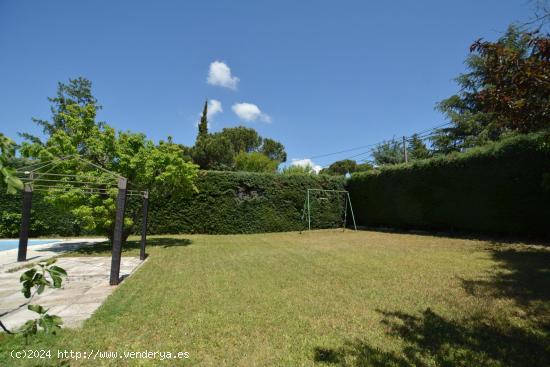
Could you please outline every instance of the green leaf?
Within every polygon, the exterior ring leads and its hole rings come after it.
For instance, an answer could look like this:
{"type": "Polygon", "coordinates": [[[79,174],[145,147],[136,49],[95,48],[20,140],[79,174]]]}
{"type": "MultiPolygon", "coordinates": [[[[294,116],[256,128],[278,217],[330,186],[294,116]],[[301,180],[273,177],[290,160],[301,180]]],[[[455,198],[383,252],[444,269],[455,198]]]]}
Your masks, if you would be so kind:
{"type": "Polygon", "coordinates": [[[51,266],[48,270],[50,273],[51,274],[55,273],[60,276],[67,276],[67,275],[66,271],[62,268],[57,266],[51,266]]]}
{"type": "Polygon", "coordinates": [[[30,310],[40,314],[43,314],[47,312],[48,311],[41,306],[42,305],[38,305],[34,304],[36,305],[29,305],[26,307],[30,310]]]}
{"type": "Polygon", "coordinates": [[[24,336],[33,335],[37,333],[37,330],[38,320],[28,320],[17,330],[22,333],[24,336]]]}
{"type": "Polygon", "coordinates": [[[45,288],[45,286],[46,285],[42,284],[38,287],[37,292],[38,294],[42,294],[45,288]]]}
{"type": "Polygon", "coordinates": [[[28,280],[30,281],[25,281],[22,286],[22,292],[25,297],[26,298],[30,298],[31,295],[32,281],[28,280]]]}
{"type": "Polygon", "coordinates": [[[20,278],[20,282],[31,280],[37,271],[35,268],[32,268],[22,274],[20,278]]]}
{"type": "Polygon", "coordinates": [[[46,333],[55,333],[56,330],[60,329],[60,325],[63,323],[61,318],[59,316],[46,314],[40,319],[39,324],[44,329],[46,333]]]}
{"type": "Polygon", "coordinates": [[[51,275],[53,282],[53,288],[61,288],[62,278],[56,275],[51,275]]]}

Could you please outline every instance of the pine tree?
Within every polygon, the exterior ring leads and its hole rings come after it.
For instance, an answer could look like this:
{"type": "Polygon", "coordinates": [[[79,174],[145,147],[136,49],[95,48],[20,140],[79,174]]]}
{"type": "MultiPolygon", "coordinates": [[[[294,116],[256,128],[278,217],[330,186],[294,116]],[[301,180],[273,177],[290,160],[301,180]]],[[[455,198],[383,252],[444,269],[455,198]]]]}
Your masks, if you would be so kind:
{"type": "Polygon", "coordinates": [[[424,159],[428,158],[432,155],[429,150],[418,134],[413,134],[409,142],[408,150],[409,156],[412,160],[424,159]]]}
{"type": "Polygon", "coordinates": [[[207,136],[208,132],[208,125],[207,114],[208,102],[206,99],[204,106],[200,122],[198,128],[198,133],[197,140],[198,140],[203,137],[207,136]]]}

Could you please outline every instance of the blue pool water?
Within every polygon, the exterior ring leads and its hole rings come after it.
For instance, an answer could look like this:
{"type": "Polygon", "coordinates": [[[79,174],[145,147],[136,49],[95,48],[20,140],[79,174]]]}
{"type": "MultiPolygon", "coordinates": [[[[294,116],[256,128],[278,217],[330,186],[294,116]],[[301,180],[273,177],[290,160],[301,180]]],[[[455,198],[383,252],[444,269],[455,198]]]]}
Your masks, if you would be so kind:
{"type": "MultiPolygon", "coordinates": [[[[18,248],[19,244],[19,239],[14,239],[16,240],[0,240],[0,251],[4,251],[18,248]]],[[[60,241],[55,239],[33,240],[32,239],[28,241],[28,246],[39,245],[48,244],[58,242],[60,241]]]]}

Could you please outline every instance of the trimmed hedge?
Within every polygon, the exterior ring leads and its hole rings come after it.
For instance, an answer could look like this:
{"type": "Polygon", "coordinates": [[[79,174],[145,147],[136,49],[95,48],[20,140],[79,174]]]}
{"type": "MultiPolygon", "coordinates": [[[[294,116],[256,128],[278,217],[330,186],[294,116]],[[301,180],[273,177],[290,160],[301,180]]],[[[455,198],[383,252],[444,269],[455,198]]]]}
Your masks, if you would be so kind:
{"type": "MultiPolygon", "coordinates": [[[[305,223],[302,219],[302,212],[307,188],[344,189],[344,179],[320,175],[288,174],[290,175],[241,172],[229,172],[201,171],[197,181],[198,193],[187,199],[174,196],[160,202],[150,201],[149,233],[155,234],[166,233],[198,233],[221,234],[292,231],[305,229],[305,223]]],[[[317,228],[322,222],[324,226],[335,227],[341,225],[341,207],[334,201],[314,218],[313,226],[317,228]]]]}
{"type": "Polygon", "coordinates": [[[355,174],[347,183],[358,224],[366,226],[379,226],[410,229],[414,228],[528,236],[550,236],[550,136],[546,134],[534,134],[515,137],[463,153],[385,168],[375,172],[355,174]]]}
{"type": "MultiPolygon", "coordinates": [[[[196,183],[199,192],[187,199],[176,195],[158,200],[151,198],[149,208],[149,234],[184,233],[206,233],[215,234],[252,233],[301,230],[305,228],[302,212],[307,188],[343,189],[344,185],[343,179],[327,176],[292,174],[287,175],[258,173],[201,171],[196,183]]],[[[73,216],[45,202],[39,195],[35,193],[33,200],[31,236],[41,236],[60,235],[69,236],[81,234],[77,222],[73,216]]],[[[2,195],[0,199],[0,237],[17,237],[19,233],[21,202],[21,196],[2,195]]],[[[342,208],[337,201],[329,201],[314,215],[312,223],[312,227],[337,227],[341,225],[342,208]]],[[[133,198],[132,205],[138,205],[133,198]]],[[[139,230],[139,222],[135,229],[139,230]]]]}
{"type": "MultiPolygon", "coordinates": [[[[354,174],[347,184],[358,225],[413,229],[444,230],[529,236],[550,236],[550,134],[519,136],[463,153],[384,168],[379,171],[354,174]]],[[[201,171],[197,181],[198,192],[188,199],[176,195],[160,200],[150,200],[149,234],[176,233],[202,233],[219,234],[291,231],[304,229],[306,224],[301,218],[306,188],[344,189],[344,182],[341,178],[325,175],[278,174],[201,171]]],[[[37,193],[33,199],[31,236],[80,235],[80,229],[75,218],[41,199],[37,193]]],[[[0,237],[17,237],[19,230],[21,197],[3,194],[0,198],[0,237]]],[[[314,205],[313,228],[341,226],[342,208],[336,200],[317,200],[314,205]]]]}
{"type": "MultiPolygon", "coordinates": [[[[30,236],[34,237],[39,236],[76,236],[83,234],[76,219],[70,214],[60,209],[45,201],[40,194],[34,192],[31,213],[30,236]]],[[[21,217],[22,194],[12,195],[6,194],[6,188],[0,184],[0,238],[15,238],[19,236],[21,217]]]]}

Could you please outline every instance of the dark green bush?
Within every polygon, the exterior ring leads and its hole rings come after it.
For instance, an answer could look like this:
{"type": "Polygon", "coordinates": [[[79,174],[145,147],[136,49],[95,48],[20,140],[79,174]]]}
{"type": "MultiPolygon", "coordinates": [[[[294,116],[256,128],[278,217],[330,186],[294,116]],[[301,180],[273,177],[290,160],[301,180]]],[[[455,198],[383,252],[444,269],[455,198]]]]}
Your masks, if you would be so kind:
{"type": "Polygon", "coordinates": [[[458,154],[415,162],[411,164],[392,166],[373,172],[356,174],[349,180],[348,185],[357,220],[359,225],[446,230],[456,230],[470,232],[532,236],[550,236],[550,187],[548,178],[550,174],[550,137],[546,134],[532,134],[509,138],[503,141],[458,154]]]}
{"type": "MultiPolygon", "coordinates": [[[[64,211],[43,200],[39,193],[34,193],[31,212],[30,236],[78,236],[81,232],[76,220],[71,214],[64,211]]],[[[10,195],[5,193],[5,187],[0,186],[0,237],[9,238],[14,238],[19,236],[21,216],[21,211],[22,199],[21,195],[10,195]]]]}
{"type": "MultiPolygon", "coordinates": [[[[216,234],[291,231],[304,229],[304,222],[301,217],[307,188],[343,189],[343,180],[335,177],[298,174],[285,175],[260,173],[202,171],[197,181],[199,192],[191,198],[171,197],[161,201],[151,203],[149,233],[205,233],[216,234]]],[[[340,225],[341,217],[341,206],[334,205],[325,210],[322,216],[316,217],[313,226],[318,226],[322,223],[324,227],[331,226],[336,227],[340,225]]]]}
{"type": "MultiPolygon", "coordinates": [[[[149,214],[149,234],[178,233],[209,233],[214,234],[271,232],[300,230],[305,228],[305,223],[302,219],[302,211],[307,188],[343,189],[343,179],[334,177],[298,174],[281,175],[260,173],[202,171],[197,181],[198,192],[190,198],[184,198],[176,195],[164,198],[151,198],[149,214]]],[[[33,205],[31,227],[31,236],[66,235],[79,235],[79,228],[75,219],[69,214],[43,201],[39,194],[35,193],[33,197],[33,205]]],[[[0,237],[17,237],[19,233],[21,202],[21,197],[3,194],[0,200],[0,237]]],[[[316,206],[316,214],[312,219],[312,227],[337,227],[341,225],[342,209],[336,200],[316,206]]],[[[140,205],[138,197],[131,197],[128,205],[140,205]]],[[[139,222],[135,229],[140,231],[139,222]]]]}

